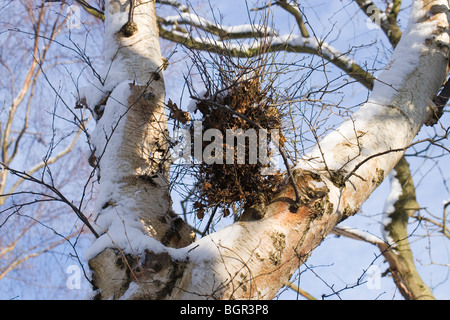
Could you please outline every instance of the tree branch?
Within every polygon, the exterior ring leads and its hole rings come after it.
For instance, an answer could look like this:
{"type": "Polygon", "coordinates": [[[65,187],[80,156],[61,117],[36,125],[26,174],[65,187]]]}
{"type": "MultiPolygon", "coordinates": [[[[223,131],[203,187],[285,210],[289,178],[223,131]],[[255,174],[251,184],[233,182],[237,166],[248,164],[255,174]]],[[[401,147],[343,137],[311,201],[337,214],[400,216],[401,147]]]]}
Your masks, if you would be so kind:
{"type": "Polygon", "coordinates": [[[291,289],[293,290],[304,297],[309,300],[317,300],[317,299],[307,292],[299,287],[295,284],[292,282],[288,281],[287,283],[286,281],[286,286],[291,289]]]}
{"type": "MultiPolygon", "coordinates": [[[[257,56],[264,52],[270,52],[283,51],[295,53],[304,53],[318,55],[334,64],[368,89],[372,89],[375,78],[367,71],[345,55],[337,50],[327,43],[310,37],[307,31],[298,7],[280,1],[278,4],[294,15],[301,31],[302,36],[291,35],[277,36],[275,31],[265,26],[253,25],[224,26],[207,20],[189,12],[188,8],[182,5],[177,1],[161,0],[157,3],[172,5],[181,11],[180,15],[163,18],[158,16],[159,35],[164,39],[178,43],[192,49],[227,55],[231,57],[252,57],[257,56]],[[218,40],[202,37],[195,37],[188,31],[181,28],[180,25],[188,25],[202,30],[221,39],[218,40]],[[224,41],[234,39],[253,39],[260,38],[254,45],[232,44],[224,41]]],[[[104,14],[99,17],[104,21],[104,14]]]]}
{"type": "Polygon", "coordinates": [[[388,241],[395,245],[392,249],[381,251],[390,265],[390,271],[397,286],[405,299],[412,300],[435,299],[429,287],[424,283],[415,266],[412,251],[409,244],[409,234],[407,230],[408,221],[419,208],[415,194],[415,188],[410,171],[408,163],[403,156],[394,169],[395,174],[392,181],[397,181],[401,187],[401,193],[398,197],[393,206],[394,211],[386,213],[388,222],[383,226],[389,237],[388,241]]]}
{"type": "Polygon", "coordinates": [[[282,51],[294,53],[304,53],[318,55],[335,65],[359,82],[368,89],[373,89],[374,78],[370,73],[365,70],[354,61],[327,43],[313,38],[305,38],[295,35],[287,35],[271,37],[260,39],[251,44],[236,44],[214,39],[207,37],[195,37],[188,33],[175,30],[168,30],[160,25],[160,35],[162,38],[182,44],[189,48],[199,50],[225,55],[232,57],[241,57],[246,58],[258,56],[263,52],[273,52],[282,51]]]}
{"type": "Polygon", "coordinates": [[[397,18],[400,8],[401,4],[401,0],[394,0],[390,3],[388,7],[388,11],[384,12],[377,6],[371,1],[363,0],[356,0],[356,2],[364,13],[370,18],[373,19],[373,22],[379,24],[380,27],[384,32],[393,46],[394,48],[400,40],[402,33],[399,27],[397,22],[397,18]]]}
{"type": "Polygon", "coordinates": [[[266,26],[249,24],[232,26],[225,26],[218,23],[209,21],[206,19],[198,16],[198,15],[187,12],[182,12],[178,15],[164,18],[159,17],[158,20],[161,26],[171,26],[179,29],[179,25],[188,25],[199,29],[213,35],[218,36],[221,40],[226,39],[230,39],[255,38],[269,36],[275,36],[276,34],[274,30],[266,26]]]}
{"type": "Polygon", "coordinates": [[[304,38],[309,38],[310,36],[306,27],[303,20],[302,14],[296,1],[294,1],[294,4],[290,4],[285,0],[277,0],[276,3],[277,4],[292,15],[295,19],[300,30],[301,34],[304,38]]]}
{"type": "MultiPolygon", "coordinates": [[[[44,187],[54,193],[56,196],[54,200],[60,201],[70,206],[70,207],[78,217],[90,230],[94,236],[99,237],[98,233],[96,231],[90,223],[84,214],[69,200],[54,186],[36,178],[29,174],[25,172],[19,171],[11,168],[2,163],[0,163],[3,166],[4,170],[8,170],[11,174],[15,175],[21,179],[29,181],[35,183],[44,187]]],[[[7,197],[12,194],[1,194],[0,197],[7,197]]]]}
{"type": "MultiPolygon", "coordinates": [[[[84,0],[75,0],[75,2],[81,6],[85,11],[96,18],[100,19],[100,20],[104,21],[104,12],[101,10],[92,6],[84,0]]],[[[49,3],[56,2],[65,3],[65,0],[46,0],[43,2],[49,3]]]]}
{"type": "Polygon", "coordinates": [[[409,219],[419,208],[418,204],[415,197],[415,189],[407,161],[403,156],[394,169],[395,171],[395,178],[400,183],[401,189],[401,193],[398,198],[393,204],[394,210],[386,214],[388,219],[384,227],[388,234],[388,239],[381,239],[371,234],[356,229],[343,226],[336,226],[330,233],[366,242],[377,246],[389,264],[389,270],[397,287],[405,299],[412,300],[435,299],[431,291],[421,278],[415,266],[411,249],[408,242],[409,235],[407,229],[407,224],[409,219]]]}

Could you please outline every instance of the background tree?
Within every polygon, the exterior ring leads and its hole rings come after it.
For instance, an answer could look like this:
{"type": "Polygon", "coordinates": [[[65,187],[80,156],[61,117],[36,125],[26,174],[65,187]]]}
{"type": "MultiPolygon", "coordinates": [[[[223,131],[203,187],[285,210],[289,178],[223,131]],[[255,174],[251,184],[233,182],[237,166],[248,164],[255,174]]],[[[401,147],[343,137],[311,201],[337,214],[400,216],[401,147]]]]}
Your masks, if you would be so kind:
{"type": "MultiPolygon", "coordinates": [[[[95,76],[88,89],[79,89],[79,105],[90,109],[96,121],[95,131],[87,133],[92,151],[91,163],[99,174],[100,188],[95,220],[87,222],[80,206],[70,205],[98,238],[90,248],[88,255],[99,297],[154,298],[208,297],[213,298],[273,298],[329,232],[367,241],[377,245],[388,262],[397,287],[406,299],[433,298],[431,293],[416,273],[411,273],[414,263],[409,249],[407,223],[411,216],[421,220],[407,163],[402,160],[397,167],[390,201],[394,200],[393,211],[388,202],[385,210],[389,217],[384,240],[343,226],[333,229],[335,224],[354,215],[408,148],[418,155],[430,157],[431,145],[447,153],[443,140],[447,131],[442,123],[430,136],[412,142],[422,123],[435,124],[443,108],[432,103],[444,80],[447,57],[446,3],[437,1],[412,3],[410,23],[401,42],[398,23],[401,6],[399,1],[389,2],[384,13],[374,3],[350,2],[342,10],[358,5],[370,18],[370,23],[378,23],[396,50],[391,61],[376,80],[368,68],[359,66],[350,56],[358,54],[365,47],[376,48],[375,44],[364,43],[362,48],[353,46],[343,54],[325,39],[333,36],[333,27],[319,33],[310,21],[309,16],[296,2],[277,1],[251,7],[258,22],[231,27],[222,24],[217,16],[208,21],[192,13],[193,9],[174,1],[160,2],[177,11],[171,15],[156,18],[152,2],[107,1],[104,16],[100,7],[77,1],[86,11],[105,21],[105,71],[100,72],[79,46],[73,46],[95,76]],[[251,105],[245,108],[240,92],[255,90],[255,101],[262,101],[258,108],[276,108],[281,121],[282,137],[280,148],[285,167],[284,182],[278,181],[262,200],[251,200],[251,188],[237,201],[211,199],[199,206],[198,200],[211,185],[204,177],[189,189],[185,179],[181,181],[188,195],[183,204],[191,198],[196,211],[196,228],[192,228],[176,215],[171,207],[170,191],[181,184],[176,178],[192,172],[181,167],[169,176],[170,129],[165,116],[166,110],[177,128],[188,115],[164,96],[163,72],[168,63],[160,55],[157,28],[161,37],[183,44],[193,58],[194,66],[186,77],[191,104],[207,116],[207,109],[220,110],[220,117],[239,118],[235,122],[260,128],[263,118],[255,116],[251,105]],[[203,225],[200,236],[216,230],[232,218],[237,222],[186,247],[193,239],[192,234],[203,225]],[[295,28],[278,26],[275,18],[284,13],[295,21],[295,28]],[[356,102],[346,99],[360,87],[373,91],[368,101],[364,92],[356,102]],[[353,81],[343,81],[343,75],[349,75],[353,81]],[[352,104],[361,106],[356,113],[352,104]]],[[[341,297],[343,289],[362,285],[362,276],[355,283],[340,290],[330,286],[331,296],[341,297]]],[[[442,221],[428,219],[447,235],[445,211],[442,221]]],[[[36,183],[32,177],[8,167],[10,172],[36,183]]],[[[43,183],[44,187],[52,191],[52,185],[43,183]]],[[[245,191],[242,179],[238,185],[245,191]]],[[[381,58],[380,66],[388,62],[381,58]]]]}
{"type": "Polygon", "coordinates": [[[0,225],[2,230],[0,238],[0,277],[6,298],[54,298],[59,296],[53,291],[42,291],[42,287],[33,287],[33,283],[45,287],[52,288],[60,286],[59,281],[55,282],[55,274],[65,278],[65,265],[69,260],[73,264],[79,262],[66,254],[77,254],[74,244],[85,228],[75,220],[60,213],[66,211],[66,205],[59,204],[62,198],[48,193],[47,185],[67,194],[71,189],[62,186],[71,184],[71,178],[75,170],[81,173],[85,167],[82,163],[74,163],[67,155],[72,152],[83,153],[78,143],[84,127],[65,127],[60,124],[60,118],[67,117],[67,109],[60,106],[61,102],[55,94],[60,92],[61,88],[59,83],[48,80],[58,73],[58,65],[63,63],[66,67],[78,62],[68,55],[55,49],[56,39],[67,30],[67,15],[64,7],[51,9],[29,1],[17,1],[2,4],[0,11],[2,18],[1,40],[3,49],[0,55],[2,79],[1,136],[1,156],[0,203],[2,207],[0,225]],[[51,273],[43,272],[50,263],[53,268],[51,273]],[[19,173],[13,170],[16,166],[24,169],[19,173]]]}

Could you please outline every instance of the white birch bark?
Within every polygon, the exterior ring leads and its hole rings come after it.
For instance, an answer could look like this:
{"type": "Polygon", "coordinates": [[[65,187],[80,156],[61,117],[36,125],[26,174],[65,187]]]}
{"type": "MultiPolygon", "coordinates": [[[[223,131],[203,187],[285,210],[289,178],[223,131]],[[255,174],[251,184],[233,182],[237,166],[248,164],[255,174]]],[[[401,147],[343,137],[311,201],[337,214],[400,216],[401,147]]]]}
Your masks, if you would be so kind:
{"type": "MultiPolygon", "coordinates": [[[[104,73],[105,81],[102,89],[104,96],[88,99],[92,110],[101,98],[107,99],[106,106],[97,108],[97,125],[91,137],[91,141],[95,148],[95,156],[99,171],[100,189],[95,222],[100,237],[93,244],[87,253],[97,287],[102,288],[102,298],[118,298],[124,291],[122,283],[127,281],[127,273],[111,276],[108,272],[112,261],[113,273],[116,261],[106,248],[114,248],[120,250],[121,254],[134,256],[153,246],[156,239],[161,245],[174,246],[185,246],[191,242],[188,226],[172,212],[168,185],[167,139],[168,135],[164,104],[165,90],[163,72],[164,63],[160,51],[158,29],[156,23],[155,5],[153,1],[136,1],[133,17],[137,30],[131,28],[132,34],[127,34],[123,31],[129,19],[130,2],[126,0],[106,0],[105,21],[105,50],[104,54],[107,67],[104,73]]],[[[128,262],[123,260],[124,266],[128,262]]]]}
{"type": "MultiPolygon", "coordinates": [[[[140,196],[148,186],[132,179],[152,165],[145,160],[148,155],[140,154],[143,145],[151,149],[158,137],[151,122],[142,129],[136,128],[136,121],[141,118],[131,118],[129,106],[136,98],[125,100],[126,106],[106,107],[101,123],[107,113],[120,108],[128,108],[120,134],[113,135],[112,151],[119,159],[107,156],[101,159],[103,200],[111,198],[115,201],[113,209],[100,209],[99,221],[105,216],[102,226],[108,233],[119,234],[120,243],[108,241],[105,233],[94,245],[90,255],[101,253],[90,261],[95,276],[104,279],[96,281],[102,298],[147,298],[170,299],[203,298],[226,299],[271,299],[337,223],[355,213],[396,164],[412,141],[431,112],[432,106],[431,100],[436,94],[445,78],[448,61],[448,1],[415,0],[412,8],[410,21],[385,71],[380,75],[368,102],[337,130],[318,143],[317,147],[300,162],[295,170],[295,181],[302,195],[300,208],[293,214],[289,208],[294,197],[292,187],[288,183],[266,209],[264,218],[257,221],[239,222],[183,248],[170,248],[160,245],[168,227],[158,227],[158,221],[165,217],[169,202],[162,195],[164,188],[159,184],[152,191],[140,196]],[[150,232],[147,236],[141,223],[143,216],[150,232]],[[115,173],[104,181],[104,169],[115,173]],[[132,147],[125,147],[132,135],[132,147]],[[115,244],[124,254],[112,249],[115,244]],[[134,257],[126,262],[120,260],[125,257],[134,257]],[[134,228],[140,232],[127,233],[134,228]],[[118,279],[113,286],[110,279],[118,279]]],[[[147,60],[145,53],[146,47],[125,40],[110,30],[107,23],[107,35],[117,47],[121,43],[129,45],[116,62],[122,64],[128,82],[134,78],[135,69],[146,68],[153,72],[158,65],[159,52],[147,60]]],[[[153,47],[157,41],[156,25],[141,39],[153,47]]],[[[161,107],[163,86],[151,88],[161,107]]],[[[143,22],[136,21],[140,33],[143,29],[139,26],[156,17],[153,10],[143,22]]],[[[108,4],[106,21],[119,14],[108,4]]],[[[154,105],[150,114],[163,112],[154,105]]],[[[144,75],[139,75],[136,82],[147,81],[144,75]]],[[[102,130],[107,132],[112,123],[105,123],[102,130]]],[[[186,245],[187,235],[179,235],[186,245]]],[[[124,2],[111,0],[110,3],[124,2]]]]}

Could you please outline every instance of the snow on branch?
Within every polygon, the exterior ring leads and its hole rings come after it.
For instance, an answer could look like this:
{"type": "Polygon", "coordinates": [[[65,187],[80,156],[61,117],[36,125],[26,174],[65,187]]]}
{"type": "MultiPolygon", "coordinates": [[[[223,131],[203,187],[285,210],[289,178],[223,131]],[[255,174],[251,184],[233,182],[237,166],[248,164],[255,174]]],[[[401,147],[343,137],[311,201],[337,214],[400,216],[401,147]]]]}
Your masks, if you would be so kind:
{"type": "Polygon", "coordinates": [[[335,226],[331,233],[336,234],[334,235],[344,236],[349,238],[366,242],[376,245],[386,246],[386,242],[372,234],[369,233],[358,229],[346,226],[335,226]]]}
{"type": "Polygon", "coordinates": [[[175,8],[181,12],[188,12],[189,10],[189,8],[185,5],[181,4],[179,1],[175,0],[157,0],[154,2],[164,5],[169,5],[175,8]]]}
{"type": "Polygon", "coordinates": [[[180,14],[164,18],[160,18],[160,22],[164,25],[169,26],[189,25],[193,27],[198,28],[207,32],[223,38],[235,39],[244,38],[249,38],[265,36],[272,36],[277,34],[273,29],[263,25],[249,24],[245,24],[233,26],[225,26],[218,23],[209,21],[206,19],[198,16],[198,15],[187,12],[181,12],[180,14]]]}
{"type": "MultiPolygon", "coordinates": [[[[275,34],[261,37],[252,32],[252,37],[256,39],[251,43],[239,43],[227,41],[206,36],[195,36],[188,32],[177,29],[175,23],[171,25],[166,23],[162,25],[160,23],[160,36],[164,39],[180,43],[191,49],[200,50],[223,54],[233,57],[252,57],[257,56],[264,52],[273,52],[282,51],[294,53],[302,53],[318,55],[335,65],[359,82],[367,88],[372,89],[374,81],[374,77],[345,54],[341,52],[326,42],[320,40],[312,37],[303,37],[295,34],[275,35],[275,34]],[[172,28],[166,28],[168,25],[172,28]]],[[[243,38],[245,28],[250,28],[243,26],[227,27],[230,30],[235,30],[234,39],[238,39],[237,35],[243,38]]],[[[214,32],[209,33],[216,34],[214,32]]]]}
{"type": "MultiPolygon", "coordinates": [[[[314,54],[320,56],[334,64],[367,88],[372,89],[375,78],[345,54],[340,52],[324,41],[309,37],[301,17],[301,13],[298,8],[285,3],[281,4],[284,9],[293,14],[301,30],[302,36],[290,35],[278,36],[274,29],[263,25],[247,24],[232,26],[225,26],[198,16],[189,12],[189,8],[176,0],[157,0],[156,2],[162,5],[169,5],[177,9],[181,14],[167,17],[158,17],[158,21],[160,36],[167,40],[183,44],[189,48],[223,54],[233,57],[252,57],[261,54],[263,48],[270,42],[268,49],[270,52],[279,51],[314,54]],[[219,40],[208,37],[195,37],[186,30],[182,29],[179,25],[188,25],[220,38],[219,40]],[[224,39],[251,39],[255,39],[254,44],[233,44],[224,42],[224,39]]],[[[104,21],[104,12],[98,11],[94,16],[104,21]]]]}

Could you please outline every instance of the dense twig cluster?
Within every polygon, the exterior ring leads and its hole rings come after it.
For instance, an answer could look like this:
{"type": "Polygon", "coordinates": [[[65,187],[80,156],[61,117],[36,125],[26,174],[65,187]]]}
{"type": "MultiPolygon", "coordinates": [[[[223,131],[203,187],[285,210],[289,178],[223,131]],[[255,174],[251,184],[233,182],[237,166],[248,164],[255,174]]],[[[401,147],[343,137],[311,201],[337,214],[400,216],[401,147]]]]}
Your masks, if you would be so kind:
{"type": "MultiPolygon", "coordinates": [[[[197,199],[194,204],[199,218],[203,217],[205,209],[217,206],[221,207],[225,216],[229,214],[229,208],[233,203],[245,210],[258,203],[270,201],[271,195],[281,180],[281,174],[269,175],[262,175],[261,170],[264,164],[259,161],[255,164],[250,164],[249,151],[251,141],[245,144],[245,164],[239,164],[237,160],[237,142],[230,146],[223,140],[223,149],[233,148],[233,164],[227,163],[224,151],[222,163],[209,164],[202,162],[198,165],[195,176],[199,182],[196,186],[197,199]]],[[[197,108],[202,115],[203,130],[217,129],[224,133],[228,130],[235,132],[241,128],[244,132],[255,128],[252,122],[257,123],[269,133],[271,129],[280,129],[280,114],[277,108],[270,106],[270,98],[265,90],[261,88],[260,75],[253,71],[249,79],[238,81],[228,89],[212,96],[209,92],[197,103],[197,108]],[[225,106],[243,116],[241,117],[218,105],[225,106]]],[[[202,148],[206,148],[209,143],[204,141],[202,148]]],[[[256,149],[266,147],[258,144],[256,149]]],[[[271,152],[268,148],[267,153],[271,152]]]]}
{"type": "MultiPolygon", "coordinates": [[[[220,61],[222,71],[219,78],[214,80],[212,75],[205,75],[206,68],[201,65],[203,82],[206,90],[199,94],[194,94],[191,88],[192,97],[195,108],[195,117],[201,117],[202,135],[209,129],[213,129],[222,134],[224,138],[221,142],[221,155],[215,153],[219,150],[212,150],[211,156],[216,159],[213,163],[199,159],[195,160],[197,164],[190,169],[195,181],[191,200],[198,219],[202,219],[209,210],[215,214],[218,210],[224,216],[228,216],[232,210],[236,220],[246,210],[256,205],[268,203],[276,189],[280,184],[282,177],[281,173],[275,172],[269,175],[262,174],[262,169],[270,164],[266,160],[276,152],[279,146],[283,146],[284,138],[280,132],[279,145],[271,142],[271,130],[275,129],[280,130],[282,115],[278,108],[274,106],[270,81],[265,81],[268,74],[263,66],[239,66],[239,62],[228,59],[220,61]],[[250,159],[250,152],[258,151],[256,163],[250,159]],[[258,138],[254,141],[245,135],[249,132],[254,132],[258,138]],[[243,147],[239,150],[238,143],[245,141],[243,147]],[[233,135],[231,145],[229,139],[229,134],[233,135]],[[261,159],[260,155],[266,155],[267,159],[261,159]],[[241,152],[245,153],[243,163],[241,152]],[[265,142],[261,143],[260,138],[265,142]]],[[[213,141],[202,141],[201,147],[196,144],[194,125],[192,120],[187,127],[191,133],[192,152],[191,156],[195,157],[195,149],[200,147],[202,156],[213,141]]],[[[176,114],[185,116],[178,121],[186,124],[185,114],[172,110],[170,115],[177,120],[176,114]]]]}

